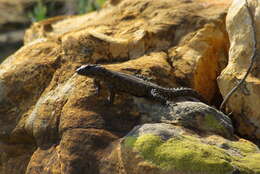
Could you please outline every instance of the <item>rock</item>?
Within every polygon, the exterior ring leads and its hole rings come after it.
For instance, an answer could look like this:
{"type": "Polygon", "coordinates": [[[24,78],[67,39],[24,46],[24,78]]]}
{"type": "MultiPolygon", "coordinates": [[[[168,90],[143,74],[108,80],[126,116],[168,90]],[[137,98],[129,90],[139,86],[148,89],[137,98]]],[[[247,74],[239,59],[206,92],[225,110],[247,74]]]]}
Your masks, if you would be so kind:
{"type": "Polygon", "coordinates": [[[225,21],[226,11],[231,1],[220,1],[204,2],[206,7],[210,8],[212,5],[211,3],[215,4],[215,8],[210,11],[216,14],[211,16],[205,20],[205,18],[201,18],[203,15],[208,13],[208,11],[202,11],[196,18],[197,23],[194,23],[194,17],[186,17],[189,22],[179,26],[181,30],[175,33],[180,34],[180,38],[176,38],[178,44],[169,49],[169,61],[172,65],[174,69],[174,74],[179,82],[181,80],[182,85],[186,85],[190,86],[198,91],[210,102],[214,103],[218,103],[217,99],[218,93],[218,87],[215,80],[220,73],[222,69],[226,66],[227,62],[229,44],[225,27],[225,21]]]}
{"type": "MultiPolygon", "coordinates": [[[[212,93],[203,91],[209,91],[207,83],[216,83],[215,81],[203,82],[194,84],[189,77],[195,76],[196,72],[207,72],[205,69],[191,72],[184,75],[188,81],[183,81],[177,74],[183,67],[175,66],[172,50],[184,47],[188,49],[191,46],[185,46],[191,38],[196,37],[197,41],[191,41],[196,45],[207,45],[203,50],[204,60],[210,64],[206,66],[198,66],[199,61],[193,61],[195,67],[200,68],[217,67],[211,65],[211,55],[206,57],[208,45],[210,54],[213,50],[220,55],[226,55],[224,40],[225,32],[223,22],[229,2],[223,0],[206,2],[205,1],[171,0],[155,1],[151,0],[125,0],[120,2],[111,1],[109,6],[99,11],[79,16],[52,18],[35,24],[26,32],[25,45],[0,65],[0,141],[1,145],[0,162],[0,173],[24,173],[31,174],[46,173],[67,174],[89,173],[93,174],[104,173],[118,173],[113,171],[121,170],[119,165],[115,165],[118,169],[109,167],[109,162],[122,163],[122,161],[111,161],[119,157],[125,160],[126,154],[122,156],[115,156],[121,137],[125,137],[136,125],[140,124],[140,119],[144,118],[144,114],[151,115],[152,106],[160,111],[168,112],[167,107],[143,99],[139,99],[127,94],[117,94],[114,105],[107,105],[108,88],[102,86],[100,95],[96,97],[93,79],[76,75],[74,70],[82,64],[91,63],[99,63],[113,70],[135,75],[142,75],[148,77],[153,82],[166,87],[176,87],[186,84],[202,93],[207,100],[211,100],[215,94],[214,87],[212,93]],[[140,109],[139,104],[150,106],[150,112],[140,109]],[[211,48],[217,39],[219,46],[211,48]],[[205,43],[203,38],[214,41],[205,43]],[[11,145],[13,150],[8,150],[11,145]],[[16,168],[12,166],[21,166],[16,168]]],[[[216,159],[225,158],[220,163],[216,162],[216,166],[224,166],[224,171],[230,171],[234,169],[230,164],[226,163],[230,158],[225,151],[217,149],[213,152],[205,150],[205,154],[217,153],[216,159]]],[[[220,134],[226,137],[231,129],[225,126],[220,129],[210,129],[211,134],[220,134]]],[[[243,158],[250,171],[254,170],[255,163],[259,162],[257,154],[254,161],[243,158]]],[[[199,146],[192,140],[199,136],[194,133],[189,141],[183,134],[185,142],[190,142],[195,148],[199,146]]],[[[226,56],[216,56],[212,62],[222,66],[221,62],[226,56]]],[[[212,110],[215,121],[224,120],[224,116],[212,110]]],[[[178,127],[170,124],[162,124],[162,131],[178,127]]],[[[199,79],[208,79],[209,73],[201,73],[199,79]]],[[[201,132],[205,132],[204,136],[208,135],[209,127],[202,127],[201,132]]],[[[152,170],[144,162],[143,166],[147,173],[152,170]]],[[[179,127],[179,131],[194,132],[186,128],[179,127]]],[[[159,172],[164,171],[156,167],[156,163],[151,166],[159,172]]],[[[177,104],[178,107],[173,106],[174,109],[183,108],[183,104],[177,104]]],[[[130,169],[133,163],[128,163],[129,166],[122,166],[130,169]]],[[[198,118],[205,119],[204,115],[198,115],[198,118]]],[[[205,112],[210,108],[203,105],[205,112]]],[[[173,138],[171,132],[165,135],[173,138]]],[[[192,115],[187,115],[187,119],[191,119],[192,115]]],[[[246,147],[243,143],[241,147],[246,147]]],[[[247,167],[238,167],[242,169],[247,167]]]]}
{"type": "Polygon", "coordinates": [[[32,156],[30,161],[27,167],[26,173],[32,174],[41,173],[69,173],[74,174],[79,173],[99,173],[99,161],[103,156],[105,148],[113,141],[118,137],[116,137],[110,133],[106,131],[98,129],[85,129],[77,128],[66,131],[61,138],[57,146],[51,146],[43,148],[37,148],[32,156]],[[42,166],[40,168],[37,166],[42,166]]]}
{"type": "Polygon", "coordinates": [[[24,131],[24,123],[21,116],[30,110],[30,109],[36,102],[50,81],[55,68],[57,65],[57,55],[59,47],[56,43],[48,42],[40,42],[25,46],[13,55],[4,61],[0,66],[0,131],[1,149],[3,153],[1,151],[0,173],[24,173],[30,158],[35,148],[35,143],[34,138],[24,131]],[[12,149],[8,150],[11,145],[12,149]],[[35,48],[32,50],[32,45],[35,48]],[[20,151],[23,153],[16,153],[20,151]],[[13,167],[17,165],[20,167],[13,167]]]}
{"type": "MultiPolygon", "coordinates": [[[[248,67],[250,62],[249,57],[251,56],[253,47],[253,29],[251,25],[251,20],[248,13],[247,9],[245,7],[245,1],[234,0],[229,10],[227,18],[227,29],[229,36],[231,44],[229,55],[229,59],[228,66],[223,70],[221,74],[218,78],[218,83],[221,93],[223,97],[241,80],[245,73],[248,67]]],[[[227,106],[228,111],[233,113],[232,114],[236,122],[236,126],[239,133],[252,139],[260,139],[260,99],[259,101],[260,93],[260,75],[258,67],[260,61],[256,59],[253,70],[249,75],[242,86],[242,88],[237,90],[233,95],[228,101],[227,106]]],[[[257,47],[256,53],[260,52],[260,17],[260,8],[259,4],[257,0],[248,0],[250,9],[253,13],[256,26],[255,31],[256,29],[257,47]]]]}
{"type": "Polygon", "coordinates": [[[173,105],[171,109],[171,115],[172,115],[174,119],[173,120],[169,119],[169,123],[173,123],[177,125],[181,125],[188,128],[201,131],[205,133],[209,133],[209,132],[220,135],[227,138],[233,138],[234,134],[234,130],[231,119],[227,116],[221,112],[205,104],[198,102],[181,102],[173,105]]]}
{"type": "Polygon", "coordinates": [[[56,21],[48,21],[44,23],[35,24],[31,29],[26,32],[25,39],[27,43],[39,36],[43,36],[42,29],[48,23],[49,28],[52,28],[51,32],[44,32],[45,37],[55,36],[57,39],[62,41],[63,48],[66,56],[76,59],[80,59],[80,57],[89,57],[92,63],[99,62],[123,61],[136,58],[142,55],[146,52],[150,52],[168,49],[168,56],[167,60],[174,67],[173,72],[179,82],[183,85],[192,87],[199,91],[208,101],[216,102],[213,100],[218,90],[215,79],[226,64],[228,48],[228,40],[224,20],[230,1],[206,2],[201,3],[193,1],[163,1],[159,3],[151,2],[148,0],[140,2],[136,1],[123,1],[116,6],[108,6],[109,8],[91,14],[83,17],[73,17],[66,20],[56,21]],[[116,26],[117,32],[114,32],[107,24],[116,26]],[[72,32],[73,28],[79,28],[77,36],[72,32]],[[65,23],[71,25],[68,27],[62,27],[65,23]],[[170,8],[178,7],[178,11],[170,8]],[[146,16],[146,21],[141,17],[139,16],[146,16]],[[106,16],[111,16],[107,20],[106,16]],[[96,40],[100,41],[97,44],[96,40]]]}
{"type": "Polygon", "coordinates": [[[225,25],[222,20],[219,20],[214,23],[204,25],[201,29],[197,30],[194,34],[191,34],[185,37],[183,41],[181,40],[179,45],[170,49],[169,56],[171,62],[174,69],[174,73],[178,80],[183,82],[183,85],[187,85],[191,86],[196,89],[207,99],[211,102],[216,103],[216,97],[218,90],[217,83],[216,85],[215,80],[225,66],[226,64],[228,48],[228,44],[227,35],[225,31],[225,25]]]}
{"type": "Polygon", "coordinates": [[[2,141],[2,137],[0,137],[1,142],[0,143],[0,152],[1,156],[0,163],[0,170],[1,174],[18,173],[25,173],[28,163],[30,160],[31,156],[35,149],[33,145],[23,144],[17,144],[3,143],[2,141]]]}
{"type": "Polygon", "coordinates": [[[194,102],[188,101],[172,103],[167,106],[163,106],[159,104],[150,103],[141,101],[141,102],[136,99],[137,108],[138,107],[142,114],[140,119],[142,124],[147,123],[165,123],[183,126],[190,129],[195,130],[203,134],[217,134],[227,138],[234,138],[234,130],[231,119],[227,116],[221,112],[212,107],[200,102],[194,102]]]}
{"type": "Polygon", "coordinates": [[[211,136],[203,137],[195,135],[194,132],[175,126],[162,123],[156,123],[154,124],[146,124],[135,127],[132,131],[116,144],[114,149],[110,154],[110,156],[102,159],[102,169],[107,169],[101,172],[108,173],[113,170],[113,173],[129,173],[133,174],[146,173],[159,174],[182,173],[210,173],[214,174],[231,173],[237,171],[244,173],[256,173],[260,172],[258,165],[260,158],[260,152],[258,147],[251,142],[241,139],[231,141],[218,136],[211,136]]]}

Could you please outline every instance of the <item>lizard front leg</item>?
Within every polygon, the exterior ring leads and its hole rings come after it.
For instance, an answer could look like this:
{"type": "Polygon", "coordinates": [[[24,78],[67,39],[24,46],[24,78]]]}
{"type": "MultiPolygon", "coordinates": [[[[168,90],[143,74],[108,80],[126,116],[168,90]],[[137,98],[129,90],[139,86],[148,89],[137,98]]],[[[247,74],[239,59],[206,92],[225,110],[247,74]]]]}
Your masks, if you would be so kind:
{"type": "Polygon", "coordinates": [[[163,104],[166,104],[167,103],[167,99],[166,101],[165,97],[162,96],[156,89],[152,89],[150,92],[154,100],[159,102],[163,104]]]}
{"type": "Polygon", "coordinates": [[[151,94],[154,100],[159,102],[164,105],[168,106],[173,105],[177,105],[173,100],[169,101],[167,97],[163,95],[156,89],[152,89],[151,92],[151,94]]]}
{"type": "Polygon", "coordinates": [[[96,79],[94,79],[94,86],[96,91],[95,92],[96,95],[99,95],[100,93],[100,87],[101,89],[100,81],[96,79]]]}
{"type": "Polygon", "coordinates": [[[112,85],[110,85],[108,86],[109,92],[108,100],[109,104],[113,104],[115,96],[115,91],[112,85]]]}

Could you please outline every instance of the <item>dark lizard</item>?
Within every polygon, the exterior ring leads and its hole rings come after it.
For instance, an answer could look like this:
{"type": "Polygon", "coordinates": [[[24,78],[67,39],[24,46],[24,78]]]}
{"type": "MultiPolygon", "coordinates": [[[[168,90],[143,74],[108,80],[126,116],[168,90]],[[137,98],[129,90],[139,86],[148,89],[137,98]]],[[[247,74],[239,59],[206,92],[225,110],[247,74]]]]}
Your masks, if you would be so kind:
{"type": "Polygon", "coordinates": [[[127,74],[120,72],[109,70],[99,65],[95,64],[89,64],[87,65],[83,65],[76,70],[77,74],[89,77],[94,78],[94,84],[97,89],[97,93],[99,93],[100,87],[100,82],[103,82],[109,88],[110,94],[109,99],[108,97],[110,103],[113,103],[114,99],[116,93],[121,92],[127,93],[137,97],[142,97],[161,102],[165,103],[168,101],[172,101],[179,97],[189,97],[197,99],[201,101],[205,100],[194,90],[190,88],[165,88],[158,85],[154,83],[149,82],[135,76],[127,74]]]}

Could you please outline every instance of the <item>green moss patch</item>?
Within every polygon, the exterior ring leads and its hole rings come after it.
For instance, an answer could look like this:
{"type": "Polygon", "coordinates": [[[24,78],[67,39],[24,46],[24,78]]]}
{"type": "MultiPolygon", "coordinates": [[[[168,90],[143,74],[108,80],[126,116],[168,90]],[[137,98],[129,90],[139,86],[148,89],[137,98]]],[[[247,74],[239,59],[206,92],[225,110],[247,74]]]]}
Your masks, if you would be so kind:
{"type": "Polygon", "coordinates": [[[151,134],[145,134],[138,137],[127,137],[124,142],[125,147],[131,148],[142,156],[145,161],[163,170],[169,171],[171,170],[179,172],[190,173],[208,173],[215,174],[232,173],[234,168],[238,168],[242,174],[260,174],[260,154],[259,150],[256,145],[248,141],[244,140],[234,141],[232,142],[228,141],[230,148],[226,150],[219,147],[201,142],[200,138],[184,135],[178,137],[174,137],[165,141],[162,140],[160,136],[155,135],[151,134]],[[229,155],[228,151],[234,149],[242,155],[229,155]]]}
{"type": "Polygon", "coordinates": [[[202,124],[208,129],[211,130],[216,130],[214,131],[218,130],[220,132],[226,133],[228,132],[226,128],[221,124],[220,125],[220,121],[219,120],[215,120],[217,119],[212,115],[209,114],[205,116],[205,123],[202,124]]]}
{"type": "Polygon", "coordinates": [[[260,174],[260,153],[256,153],[254,154],[249,155],[242,159],[241,158],[240,164],[245,167],[253,171],[255,172],[253,173],[260,174]]]}
{"type": "Polygon", "coordinates": [[[158,136],[150,134],[146,134],[139,137],[134,142],[132,141],[131,145],[135,151],[137,151],[142,155],[144,159],[150,162],[160,168],[164,170],[174,170],[188,172],[195,172],[218,174],[226,173],[231,172],[233,168],[230,162],[232,161],[232,157],[225,153],[223,149],[202,143],[198,141],[191,141],[190,138],[185,136],[181,137],[176,137],[172,138],[165,142],[158,136]]]}
{"type": "MultiPolygon", "coordinates": [[[[257,147],[256,145],[251,142],[245,140],[241,140],[239,141],[235,141],[228,144],[233,148],[237,149],[238,150],[245,155],[248,153],[252,153],[256,152],[258,148],[257,147]]],[[[259,164],[260,166],[260,162],[259,160],[259,164]]]]}
{"type": "Polygon", "coordinates": [[[213,115],[208,114],[208,115],[205,116],[205,121],[207,126],[212,128],[221,129],[224,127],[220,124],[219,123],[213,115]]]}
{"type": "Polygon", "coordinates": [[[133,147],[135,142],[136,142],[137,138],[138,137],[134,137],[130,136],[126,138],[125,137],[124,144],[126,147],[133,147]]]}

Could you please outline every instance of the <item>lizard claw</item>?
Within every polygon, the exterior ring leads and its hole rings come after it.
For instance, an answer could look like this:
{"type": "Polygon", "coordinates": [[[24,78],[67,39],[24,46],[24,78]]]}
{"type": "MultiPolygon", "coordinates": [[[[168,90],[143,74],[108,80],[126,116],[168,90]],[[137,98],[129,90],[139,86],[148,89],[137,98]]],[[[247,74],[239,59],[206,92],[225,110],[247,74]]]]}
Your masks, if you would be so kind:
{"type": "Polygon", "coordinates": [[[99,96],[100,94],[100,90],[97,88],[96,87],[94,94],[94,95],[99,96]]]}
{"type": "Polygon", "coordinates": [[[170,107],[175,106],[176,106],[178,105],[174,102],[168,101],[166,102],[166,106],[170,107]]]}
{"type": "Polygon", "coordinates": [[[234,113],[232,112],[231,112],[227,114],[229,117],[234,113]]]}

